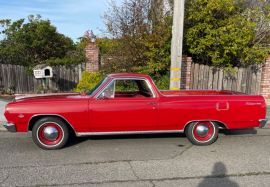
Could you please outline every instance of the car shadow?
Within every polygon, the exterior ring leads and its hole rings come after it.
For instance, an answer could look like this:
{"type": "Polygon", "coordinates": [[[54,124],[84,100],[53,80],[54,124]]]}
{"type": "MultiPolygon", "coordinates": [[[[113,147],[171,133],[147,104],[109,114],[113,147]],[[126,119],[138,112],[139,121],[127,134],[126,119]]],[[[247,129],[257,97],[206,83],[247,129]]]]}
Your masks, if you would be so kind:
{"type": "MultiPolygon", "coordinates": [[[[74,135],[73,135],[70,137],[66,147],[69,147],[77,145],[82,143],[86,141],[93,140],[115,140],[120,139],[118,140],[125,139],[144,139],[171,138],[184,138],[187,136],[183,133],[163,133],[159,134],[140,134],[120,135],[96,135],[81,137],[77,137],[74,135]]],[[[253,134],[257,134],[257,130],[253,128],[251,129],[244,129],[232,130],[220,129],[220,133],[226,135],[230,136],[231,135],[238,135],[253,134]]],[[[179,147],[182,147],[184,145],[179,145],[179,147]]]]}
{"type": "MultiPolygon", "coordinates": [[[[168,138],[184,138],[186,137],[184,133],[165,133],[163,134],[139,134],[121,135],[96,135],[81,137],[77,137],[73,135],[70,137],[66,147],[69,147],[77,145],[89,140],[115,140],[120,139],[118,140],[125,139],[143,139],[168,138]]],[[[183,145],[177,145],[180,147],[185,146],[183,145]]]]}
{"type": "Polygon", "coordinates": [[[65,146],[66,148],[76,146],[74,145],[78,145],[90,139],[88,138],[90,137],[81,137],[71,136],[68,140],[67,144],[65,146]]]}
{"type": "Polygon", "coordinates": [[[120,135],[104,135],[90,136],[89,139],[96,140],[114,139],[146,139],[163,138],[172,138],[185,137],[185,135],[181,133],[163,133],[159,134],[138,134],[120,135]]]}
{"type": "Polygon", "coordinates": [[[257,134],[257,130],[253,128],[248,128],[250,129],[233,129],[235,130],[222,129],[218,132],[225,135],[244,135],[253,134],[257,134]]]}

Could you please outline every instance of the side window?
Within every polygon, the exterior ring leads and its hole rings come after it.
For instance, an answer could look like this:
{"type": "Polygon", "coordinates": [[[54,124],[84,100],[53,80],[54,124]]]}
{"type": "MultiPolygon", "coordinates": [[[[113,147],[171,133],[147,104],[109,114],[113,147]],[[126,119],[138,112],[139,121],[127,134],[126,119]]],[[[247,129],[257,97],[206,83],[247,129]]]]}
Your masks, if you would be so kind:
{"type": "Polygon", "coordinates": [[[145,80],[128,79],[126,80],[116,80],[115,93],[115,98],[121,98],[126,97],[124,98],[145,97],[153,97],[153,95],[148,85],[145,80]]]}
{"type": "Polygon", "coordinates": [[[149,86],[145,80],[137,79],[118,79],[120,80],[115,80],[109,85],[104,90],[99,96],[98,98],[100,99],[104,99],[123,98],[140,98],[153,97],[153,94],[149,86]]]}
{"type": "Polygon", "coordinates": [[[146,81],[144,80],[136,80],[136,82],[139,88],[139,93],[145,97],[154,97],[153,93],[150,88],[146,81]]]}
{"type": "Polygon", "coordinates": [[[102,93],[97,97],[100,99],[111,99],[115,97],[115,81],[114,81],[109,85],[108,85],[106,89],[104,89],[102,93]]]}
{"type": "Polygon", "coordinates": [[[138,86],[135,81],[136,80],[116,80],[116,87],[115,89],[116,93],[131,93],[138,92],[139,90],[138,86]]]}
{"type": "Polygon", "coordinates": [[[153,97],[152,93],[148,85],[145,80],[139,80],[137,83],[140,88],[141,91],[144,92],[145,92],[151,95],[151,97],[153,97]]]}

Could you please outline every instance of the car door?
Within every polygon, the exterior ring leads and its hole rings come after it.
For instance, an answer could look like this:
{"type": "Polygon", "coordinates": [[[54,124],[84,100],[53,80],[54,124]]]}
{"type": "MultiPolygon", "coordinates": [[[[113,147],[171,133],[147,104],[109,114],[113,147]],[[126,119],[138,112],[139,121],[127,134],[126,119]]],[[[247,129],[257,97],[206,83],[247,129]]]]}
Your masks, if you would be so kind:
{"type": "Polygon", "coordinates": [[[148,86],[147,80],[141,79],[137,80],[133,79],[115,79],[93,100],[89,104],[89,109],[90,129],[92,132],[131,131],[149,131],[157,129],[157,99],[152,91],[148,86]],[[125,84],[129,82],[133,84],[125,84]]]}

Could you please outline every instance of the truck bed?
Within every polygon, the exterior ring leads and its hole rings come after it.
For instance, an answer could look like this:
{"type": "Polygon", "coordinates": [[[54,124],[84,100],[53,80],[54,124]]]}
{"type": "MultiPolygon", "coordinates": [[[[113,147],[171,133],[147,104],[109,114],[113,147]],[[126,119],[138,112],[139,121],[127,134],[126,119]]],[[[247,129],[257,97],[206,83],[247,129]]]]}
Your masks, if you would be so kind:
{"type": "Polygon", "coordinates": [[[224,90],[184,90],[176,91],[164,90],[159,92],[165,96],[179,96],[184,95],[182,96],[191,95],[247,95],[244,93],[239,92],[224,90]]]}

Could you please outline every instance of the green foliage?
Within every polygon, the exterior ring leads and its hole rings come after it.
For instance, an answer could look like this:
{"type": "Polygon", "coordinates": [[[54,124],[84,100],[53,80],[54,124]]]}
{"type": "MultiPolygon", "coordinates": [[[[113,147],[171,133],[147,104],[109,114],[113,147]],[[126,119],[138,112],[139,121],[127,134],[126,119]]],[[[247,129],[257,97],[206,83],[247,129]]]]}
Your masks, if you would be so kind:
{"type": "Polygon", "coordinates": [[[94,73],[86,72],[87,71],[83,72],[82,77],[82,78],[78,84],[75,90],[77,92],[87,92],[94,88],[102,79],[103,77],[102,73],[98,72],[92,72],[94,73]]]}
{"type": "Polygon", "coordinates": [[[103,54],[109,54],[113,55],[114,54],[119,50],[123,49],[120,41],[116,39],[104,38],[98,38],[97,40],[97,44],[100,50],[100,53],[103,54]]]}
{"type": "Polygon", "coordinates": [[[7,87],[9,88],[5,88],[2,86],[0,86],[0,95],[13,95],[15,92],[15,87],[13,86],[7,87]]]}
{"type": "Polygon", "coordinates": [[[160,22],[159,25],[156,26],[155,30],[156,31],[144,38],[143,43],[144,44],[146,49],[144,53],[146,61],[146,65],[142,68],[141,72],[144,73],[149,74],[153,76],[161,76],[165,75],[168,71],[170,66],[170,62],[171,42],[171,35],[172,17],[168,16],[167,16],[164,22],[160,22]]]}
{"type": "Polygon", "coordinates": [[[133,80],[117,80],[116,83],[115,88],[115,92],[134,92],[138,91],[138,87],[136,82],[133,80]]]}
{"type": "Polygon", "coordinates": [[[167,75],[164,75],[160,77],[153,77],[154,81],[156,85],[159,90],[168,90],[169,88],[170,79],[170,75],[169,74],[165,74],[167,75]]]}
{"type": "Polygon", "coordinates": [[[0,26],[2,26],[1,34],[3,35],[3,38],[0,42],[0,63],[18,64],[22,65],[33,66],[39,63],[46,63],[48,59],[50,64],[68,64],[73,63],[73,60],[77,58],[81,60],[85,57],[81,52],[77,52],[76,47],[71,39],[57,32],[57,29],[51,24],[49,20],[42,20],[40,16],[36,16],[29,15],[27,22],[23,19],[18,20],[13,22],[10,20],[0,20],[0,26]]]}
{"type": "MultiPolygon", "coordinates": [[[[91,90],[96,87],[96,86],[104,77],[103,73],[99,72],[92,72],[92,73],[84,71],[82,75],[82,78],[75,89],[76,92],[88,92],[91,90]]],[[[169,82],[170,78],[169,74],[168,74],[161,76],[157,77],[153,77],[155,83],[157,87],[161,90],[165,90],[169,89],[169,82]]],[[[117,84],[116,89],[116,90],[121,91],[133,91],[137,90],[134,88],[136,87],[135,82],[131,81],[121,81],[117,84]]]]}
{"type": "Polygon", "coordinates": [[[84,62],[86,60],[85,55],[83,50],[79,49],[76,50],[68,51],[65,56],[61,58],[57,57],[52,57],[44,61],[46,64],[53,65],[65,65],[78,64],[84,62]]]}
{"type": "Polygon", "coordinates": [[[263,63],[265,58],[269,52],[269,46],[264,45],[262,41],[258,41],[256,32],[259,22],[254,18],[262,17],[263,15],[258,16],[259,11],[252,10],[253,14],[249,14],[250,10],[243,6],[242,1],[228,0],[191,0],[187,2],[185,33],[185,44],[186,52],[193,56],[193,59],[205,63],[220,67],[241,66],[263,63]]]}
{"type": "Polygon", "coordinates": [[[160,76],[166,74],[169,68],[170,60],[171,29],[165,29],[162,26],[159,33],[155,33],[144,35],[138,38],[133,38],[127,37],[120,39],[99,39],[98,42],[102,58],[102,65],[103,70],[107,73],[118,72],[135,72],[148,74],[154,76],[160,76]]]}
{"type": "Polygon", "coordinates": [[[170,61],[170,51],[171,35],[172,17],[164,12],[163,1],[154,1],[152,2],[144,0],[126,0],[120,5],[113,3],[110,5],[110,9],[106,12],[104,17],[108,32],[114,37],[112,39],[108,38],[99,42],[101,52],[103,68],[106,73],[117,72],[136,72],[148,74],[152,76],[160,76],[164,75],[168,72],[170,61]]]}

